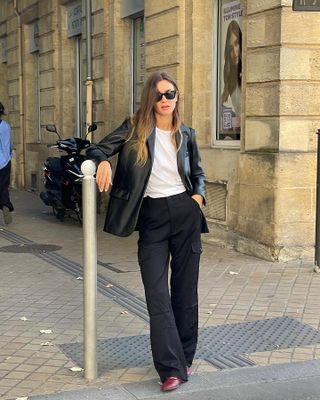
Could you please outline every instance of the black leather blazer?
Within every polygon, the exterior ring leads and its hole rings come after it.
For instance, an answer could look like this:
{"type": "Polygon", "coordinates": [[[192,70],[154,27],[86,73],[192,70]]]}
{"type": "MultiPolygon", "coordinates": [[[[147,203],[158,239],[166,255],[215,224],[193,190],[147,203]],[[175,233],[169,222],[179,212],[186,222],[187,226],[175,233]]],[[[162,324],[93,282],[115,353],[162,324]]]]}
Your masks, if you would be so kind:
{"type": "MultiPolygon", "coordinates": [[[[132,142],[127,140],[128,135],[131,131],[132,127],[129,120],[125,120],[121,126],[101,140],[97,145],[92,145],[87,151],[87,157],[94,160],[98,163],[104,160],[107,160],[114,155],[118,154],[117,165],[113,180],[104,228],[105,231],[118,236],[128,236],[135,230],[139,214],[140,209],[151,171],[154,155],[155,131],[154,129],[147,141],[148,151],[149,155],[146,164],[142,167],[136,164],[136,155],[132,148],[132,142]]],[[[201,164],[199,151],[196,142],[194,130],[183,125],[181,127],[182,139],[182,143],[177,154],[178,171],[188,194],[201,194],[205,200],[205,176],[201,164]]],[[[202,213],[202,233],[209,232],[205,219],[202,213]]],[[[178,133],[176,137],[178,148],[180,144],[180,135],[178,133]]]]}

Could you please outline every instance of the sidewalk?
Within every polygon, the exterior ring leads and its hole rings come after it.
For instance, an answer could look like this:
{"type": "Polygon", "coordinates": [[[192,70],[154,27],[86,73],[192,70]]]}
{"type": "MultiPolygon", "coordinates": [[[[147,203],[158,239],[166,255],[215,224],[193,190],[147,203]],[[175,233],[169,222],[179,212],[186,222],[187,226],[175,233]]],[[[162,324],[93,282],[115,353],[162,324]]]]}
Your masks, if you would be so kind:
{"type": "MultiPolygon", "coordinates": [[[[69,368],[82,366],[83,321],[82,314],[83,283],[81,274],[82,254],[82,230],[76,220],[67,219],[62,223],[55,219],[48,207],[44,207],[36,194],[22,191],[12,191],[12,199],[16,209],[13,223],[7,227],[0,224],[1,279],[0,284],[0,399],[7,400],[22,397],[45,399],[47,395],[58,392],[66,392],[61,396],[51,398],[78,398],[103,399],[157,398],[160,394],[157,375],[152,366],[148,340],[148,325],[143,292],[136,257],[136,235],[126,238],[118,238],[101,232],[104,215],[99,216],[98,237],[98,296],[97,305],[99,378],[93,383],[85,382],[82,371],[76,372],[69,368]]],[[[199,288],[200,309],[199,314],[200,339],[197,356],[193,368],[195,373],[187,384],[170,395],[172,399],[187,398],[185,393],[198,391],[197,399],[206,398],[227,376],[251,378],[254,370],[259,376],[255,382],[264,382],[268,371],[273,371],[271,381],[280,376],[280,371],[292,371],[285,376],[294,381],[298,370],[313,371],[309,378],[320,375],[318,364],[312,361],[320,358],[319,308],[320,294],[320,275],[313,273],[313,265],[296,263],[275,264],[237,253],[233,250],[206,244],[204,239],[199,288]],[[278,364],[283,364],[280,370],[278,364]]]]}

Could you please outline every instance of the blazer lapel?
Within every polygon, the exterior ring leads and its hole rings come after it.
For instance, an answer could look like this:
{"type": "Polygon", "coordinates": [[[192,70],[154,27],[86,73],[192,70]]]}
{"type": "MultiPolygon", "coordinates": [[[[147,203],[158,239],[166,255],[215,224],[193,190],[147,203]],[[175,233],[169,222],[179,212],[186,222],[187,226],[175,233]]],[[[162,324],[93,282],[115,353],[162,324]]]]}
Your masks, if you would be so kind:
{"type": "Polygon", "coordinates": [[[175,137],[176,141],[177,148],[179,148],[178,152],[177,153],[177,160],[178,170],[181,177],[184,177],[184,166],[186,154],[186,149],[187,141],[185,135],[183,131],[181,131],[181,136],[179,132],[177,132],[175,137]],[[182,144],[181,142],[182,139],[182,144]]]}

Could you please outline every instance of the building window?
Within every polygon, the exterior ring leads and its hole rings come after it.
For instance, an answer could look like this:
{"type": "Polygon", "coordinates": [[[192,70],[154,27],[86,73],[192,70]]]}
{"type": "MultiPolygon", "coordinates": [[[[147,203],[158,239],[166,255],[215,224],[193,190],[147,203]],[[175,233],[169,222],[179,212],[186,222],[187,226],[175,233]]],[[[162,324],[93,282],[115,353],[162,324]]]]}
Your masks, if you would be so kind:
{"type": "Polygon", "coordinates": [[[143,15],[133,19],[133,112],[136,112],[140,105],[140,101],[142,89],[144,84],[145,74],[145,47],[144,24],[144,19],[143,15]]]}
{"type": "Polygon", "coordinates": [[[241,132],[241,123],[240,119],[241,113],[241,96],[242,64],[242,29],[243,7],[243,1],[218,0],[218,47],[218,66],[217,70],[218,74],[217,85],[217,125],[215,142],[223,141],[226,145],[228,141],[239,141],[241,132]]]}
{"type": "Polygon", "coordinates": [[[37,142],[40,143],[41,141],[41,109],[40,111],[41,103],[40,80],[40,63],[39,52],[35,52],[34,54],[35,60],[34,59],[35,67],[35,92],[36,90],[35,97],[36,116],[37,124],[37,142]]]}
{"type": "Polygon", "coordinates": [[[38,52],[39,50],[39,20],[37,20],[32,23],[30,23],[29,28],[29,42],[30,44],[29,49],[30,53],[38,52]]]}
{"type": "Polygon", "coordinates": [[[84,72],[82,66],[82,19],[82,5],[81,0],[77,0],[68,5],[67,14],[68,38],[74,41],[74,55],[72,58],[74,61],[74,75],[72,80],[75,91],[75,130],[74,137],[82,137],[83,125],[83,98],[82,94],[83,88],[83,74],[84,72]]]}
{"type": "Polygon", "coordinates": [[[2,36],[1,38],[0,36],[0,59],[1,63],[7,63],[7,38],[6,36],[2,36]]]}
{"type": "Polygon", "coordinates": [[[25,63],[24,68],[24,72],[27,79],[29,78],[35,84],[31,85],[27,85],[26,93],[28,98],[32,98],[35,100],[29,103],[26,112],[28,121],[32,122],[33,126],[31,130],[35,134],[34,138],[29,137],[31,141],[35,140],[39,144],[41,141],[41,96],[40,73],[39,39],[39,20],[36,20],[28,25],[29,36],[28,34],[29,42],[28,46],[30,55],[27,57],[29,62],[25,63]]]}

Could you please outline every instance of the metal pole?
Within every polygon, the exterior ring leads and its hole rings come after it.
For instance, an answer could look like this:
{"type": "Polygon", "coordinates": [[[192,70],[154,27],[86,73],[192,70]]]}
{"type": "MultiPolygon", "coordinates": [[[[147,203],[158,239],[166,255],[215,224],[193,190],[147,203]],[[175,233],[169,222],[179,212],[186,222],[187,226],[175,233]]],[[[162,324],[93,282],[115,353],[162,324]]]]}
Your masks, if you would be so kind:
{"type": "Polygon", "coordinates": [[[318,137],[317,144],[317,178],[316,199],[316,230],[315,228],[316,233],[315,242],[315,272],[320,272],[320,267],[319,269],[320,263],[320,129],[318,129],[317,133],[318,137]]]}
{"type": "MultiPolygon", "coordinates": [[[[92,62],[92,32],[91,9],[91,0],[86,0],[85,5],[86,3],[86,66],[87,72],[86,70],[87,75],[86,82],[86,125],[87,129],[92,124],[93,120],[93,108],[92,104],[93,90],[93,85],[92,62]]],[[[92,132],[88,136],[88,140],[92,141],[92,132]]]]}
{"type": "Polygon", "coordinates": [[[97,353],[96,349],[97,345],[96,310],[97,284],[97,248],[96,225],[96,185],[94,175],[97,168],[92,160],[87,160],[82,163],[81,168],[84,175],[82,184],[83,200],[83,255],[84,301],[84,377],[90,381],[97,378],[97,353]]]}
{"type": "Polygon", "coordinates": [[[92,41],[91,43],[92,35],[91,12],[91,0],[86,0],[86,52],[87,60],[86,58],[87,70],[87,79],[90,80],[92,79],[92,41]]]}
{"type": "Polygon", "coordinates": [[[23,62],[23,29],[21,21],[21,13],[18,9],[18,0],[14,0],[14,10],[17,17],[18,31],[18,53],[19,75],[19,107],[20,129],[20,139],[19,154],[18,161],[19,159],[20,171],[21,185],[24,189],[26,182],[26,131],[24,109],[25,111],[25,98],[24,85],[23,62]]]}

